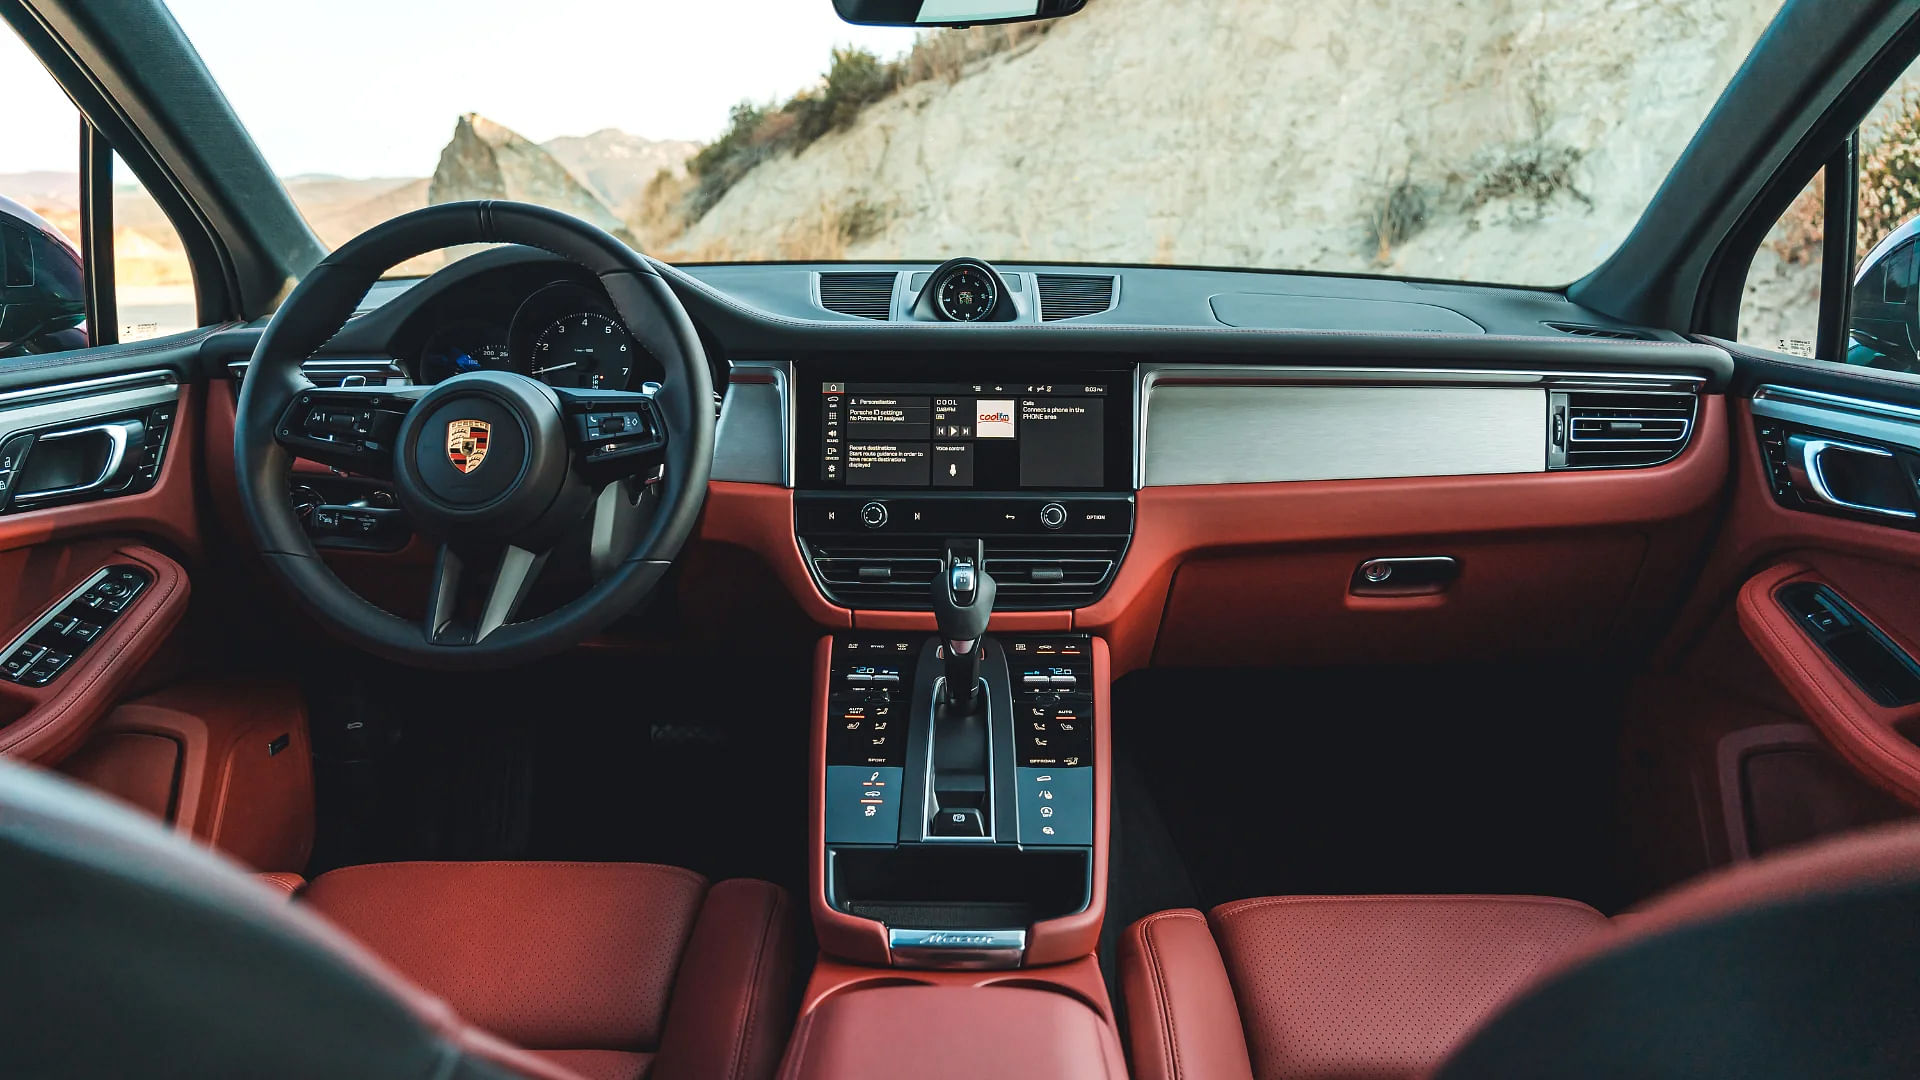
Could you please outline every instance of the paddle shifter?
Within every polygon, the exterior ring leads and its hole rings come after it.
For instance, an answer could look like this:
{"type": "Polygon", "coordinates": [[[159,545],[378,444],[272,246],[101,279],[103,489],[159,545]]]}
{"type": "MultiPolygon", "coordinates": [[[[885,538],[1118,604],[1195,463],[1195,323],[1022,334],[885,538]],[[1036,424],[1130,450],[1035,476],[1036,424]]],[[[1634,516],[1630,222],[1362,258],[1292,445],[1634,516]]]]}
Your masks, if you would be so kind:
{"type": "Polygon", "coordinates": [[[980,540],[948,542],[941,572],[933,583],[933,609],[945,657],[944,706],[957,713],[972,713],[979,697],[982,640],[990,618],[997,584],[984,570],[984,544],[980,540]]]}

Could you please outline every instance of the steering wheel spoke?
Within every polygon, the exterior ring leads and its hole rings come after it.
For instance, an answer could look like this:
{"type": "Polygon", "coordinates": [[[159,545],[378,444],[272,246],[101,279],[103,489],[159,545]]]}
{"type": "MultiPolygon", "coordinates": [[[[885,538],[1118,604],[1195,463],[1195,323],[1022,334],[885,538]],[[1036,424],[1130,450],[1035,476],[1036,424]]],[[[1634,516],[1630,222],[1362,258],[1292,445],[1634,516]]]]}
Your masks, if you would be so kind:
{"type": "Polygon", "coordinates": [[[463,646],[477,644],[493,632],[514,621],[548,557],[548,552],[537,552],[510,544],[473,549],[442,545],[435,563],[422,630],[429,644],[439,646],[463,646]],[[471,604],[463,604],[463,599],[469,591],[479,594],[471,604]]]}
{"type": "Polygon", "coordinates": [[[429,387],[355,387],[304,390],[294,395],[276,424],[275,440],[290,453],[340,470],[378,477],[391,477],[394,440],[407,414],[429,387]]]}
{"type": "Polygon", "coordinates": [[[660,465],[667,446],[668,432],[652,393],[558,388],[569,444],[572,449],[576,468],[591,482],[597,485],[628,477],[652,475],[660,465]]]}

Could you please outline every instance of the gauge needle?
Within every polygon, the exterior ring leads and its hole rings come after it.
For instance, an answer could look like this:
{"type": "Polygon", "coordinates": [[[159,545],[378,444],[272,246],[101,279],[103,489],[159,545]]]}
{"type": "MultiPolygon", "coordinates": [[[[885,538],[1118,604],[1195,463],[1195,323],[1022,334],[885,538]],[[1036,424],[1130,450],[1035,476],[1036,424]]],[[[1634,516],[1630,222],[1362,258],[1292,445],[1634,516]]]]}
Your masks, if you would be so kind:
{"type": "Polygon", "coordinates": [[[575,361],[535,369],[533,374],[538,375],[573,367],[577,366],[579,362],[575,361]]]}

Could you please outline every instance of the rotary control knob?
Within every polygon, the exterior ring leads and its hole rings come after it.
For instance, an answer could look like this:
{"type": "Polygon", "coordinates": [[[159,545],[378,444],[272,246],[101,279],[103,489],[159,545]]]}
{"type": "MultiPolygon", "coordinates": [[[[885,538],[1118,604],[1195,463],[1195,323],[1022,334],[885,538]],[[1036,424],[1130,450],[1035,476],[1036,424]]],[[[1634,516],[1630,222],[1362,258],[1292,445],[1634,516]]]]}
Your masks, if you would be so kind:
{"type": "Polygon", "coordinates": [[[877,529],[885,525],[890,517],[886,505],[878,501],[873,501],[865,504],[860,511],[860,517],[863,524],[870,529],[877,529]]]}
{"type": "Polygon", "coordinates": [[[1068,511],[1061,503],[1051,502],[1042,507],[1040,511],[1040,520],[1042,525],[1049,530],[1057,530],[1063,527],[1068,517],[1068,511]]]}

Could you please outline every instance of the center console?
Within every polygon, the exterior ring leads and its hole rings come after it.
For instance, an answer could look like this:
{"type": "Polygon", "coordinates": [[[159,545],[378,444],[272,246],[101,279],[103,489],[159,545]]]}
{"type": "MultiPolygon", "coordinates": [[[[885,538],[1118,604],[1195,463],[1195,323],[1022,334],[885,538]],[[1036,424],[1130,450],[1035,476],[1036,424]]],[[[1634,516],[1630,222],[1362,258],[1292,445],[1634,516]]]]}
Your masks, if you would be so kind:
{"type": "Polygon", "coordinates": [[[957,536],[986,541],[985,570],[1000,582],[999,611],[1067,610],[1088,605],[1105,594],[1132,533],[1134,504],[1134,380],[1131,368],[1080,367],[1002,379],[970,373],[903,378],[898,367],[850,361],[813,368],[797,382],[796,536],[815,582],[829,601],[854,609],[924,611],[944,541],[957,536]]]}
{"type": "Polygon", "coordinates": [[[804,368],[796,383],[795,535],[809,573],[828,602],[853,610],[853,630],[822,640],[816,659],[809,908],[821,949],[789,1056],[789,1075],[843,1075],[851,1061],[953,1066],[1006,1076],[1063,1075],[1054,1059],[1106,1075],[1124,1073],[1111,1004],[1095,957],[1106,903],[1110,787],[1107,642],[1069,629],[1073,610],[1092,604],[1112,585],[1134,525],[1134,373],[1087,366],[1006,380],[969,372],[902,376],[938,366],[848,361],[804,368]]]}
{"type": "Polygon", "coordinates": [[[1065,962],[1093,952],[1104,907],[1107,814],[1106,653],[1104,642],[1082,634],[989,636],[980,641],[980,701],[972,710],[953,709],[945,699],[950,645],[930,635],[835,635],[822,646],[817,779],[818,809],[814,909],[823,949],[846,959],[891,966],[993,968],[1065,962]]]}

